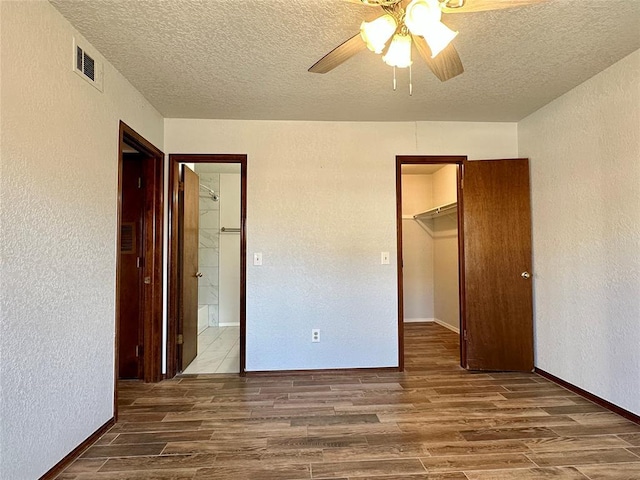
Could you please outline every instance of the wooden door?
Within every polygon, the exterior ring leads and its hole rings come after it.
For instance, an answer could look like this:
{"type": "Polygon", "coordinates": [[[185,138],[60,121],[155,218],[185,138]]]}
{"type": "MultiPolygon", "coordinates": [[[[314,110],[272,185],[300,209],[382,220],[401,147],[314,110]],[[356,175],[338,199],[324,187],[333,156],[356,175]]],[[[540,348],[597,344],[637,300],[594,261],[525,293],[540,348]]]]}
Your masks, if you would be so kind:
{"type": "Polygon", "coordinates": [[[144,207],[145,195],[142,183],[144,158],[139,154],[124,154],[122,166],[122,211],[121,215],[119,255],[120,256],[119,295],[118,363],[118,378],[131,379],[143,378],[143,357],[142,353],[143,339],[143,324],[142,320],[143,308],[143,281],[142,277],[144,217],[144,207]]]}
{"type": "Polygon", "coordinates": [[[197,338],[198,280],[201,275],[198,270],[199,224],[199,179],[197,174],[183,164],[182,169],[182,201],[180,207],[180,251],[181,293],[180,324],[179,337],[182,341],[181,364],[181,370],[185,369],[197,355],[197,338]]]}
{"type": "Polygon", "coordinates": [[[466,349],[466,367],[473,370],[533,371],[533,348],[531,256],[531,222],[528,159],[506,160],[471,161],[464,163],[463,198],[464,236],[464,307],[466,323],[463,327],[463,339],[466,349]]]}

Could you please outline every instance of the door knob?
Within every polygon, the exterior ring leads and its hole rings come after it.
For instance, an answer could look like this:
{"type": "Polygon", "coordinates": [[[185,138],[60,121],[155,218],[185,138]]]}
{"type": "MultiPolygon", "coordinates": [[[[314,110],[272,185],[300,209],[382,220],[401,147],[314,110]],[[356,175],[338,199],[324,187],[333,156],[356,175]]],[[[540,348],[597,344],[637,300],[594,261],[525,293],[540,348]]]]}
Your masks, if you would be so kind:
{"type": "Polygon", "coordinates": [[[524,279],[529,279],[531,276],[529,272],[526,271],[521,273],[521,277],[524,279]]]}
{"type": "Polygon", "coordinates": [[[195,277],[200,278],[204,275],[200,272],[197,272],[195,275],[195,277]]]}

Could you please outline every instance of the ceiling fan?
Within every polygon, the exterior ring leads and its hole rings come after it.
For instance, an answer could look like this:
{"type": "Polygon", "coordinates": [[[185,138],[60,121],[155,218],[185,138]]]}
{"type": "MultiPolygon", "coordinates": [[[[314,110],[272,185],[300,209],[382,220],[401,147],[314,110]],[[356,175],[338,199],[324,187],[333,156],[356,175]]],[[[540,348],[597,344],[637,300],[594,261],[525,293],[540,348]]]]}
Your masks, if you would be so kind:
{"type": "Polygon", "coordinates": [[[370,22],[362,22],[359,33],[350,38],[334,49],[309,68],[310,73],[327,73],[366,48],[382,56],[383,61],[394,68],[394,90],[395,88],[395,68],[410,68],[412,63],[411,56],[412,45],[415,45],[417,51],[437,78],[444,82],[463,73],[464,69],[457,51],[451,43],[458,33],[451,30],[441,20],[442,14],[459,13],[469,13],[518,7],[545,2],[549,0],[345,0],[354,3],[360,3],[368,6],[382,8],[383,15],[370,22]]]}

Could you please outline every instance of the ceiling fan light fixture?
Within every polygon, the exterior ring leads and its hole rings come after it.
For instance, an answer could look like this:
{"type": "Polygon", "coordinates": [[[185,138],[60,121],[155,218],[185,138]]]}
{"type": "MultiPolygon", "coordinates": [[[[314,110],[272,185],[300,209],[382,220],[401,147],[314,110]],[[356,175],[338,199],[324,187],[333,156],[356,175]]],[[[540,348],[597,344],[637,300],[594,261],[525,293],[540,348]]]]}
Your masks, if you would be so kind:
{"type": "Polygon", "coordinates": [[[423,33],[433,25],[440,22],[442,13],[439,4],[437,0],[413,0],[406,8],[404,22],[410,32],[416,35],[423,35],[423,33]]]}
{"type": "Polygon", "coordinates": [[[386,14],[370,22],[362,22],[360,29],[361,37],[366,44],[368,49],[378,54],[382,53],[388,40],[393,36],[397,28],[397,23],[395,19],[392,15],[386,14]]]}
{"type": "Polygon", "coordinates": [[[383,57],[383,61],[389,66],[401,68],[407,68],[412,64],[411,55],[411,51],[412,43],[410,35],[400,34],[395,34],[386,55],[383,57]]]}
{"type": "Polygon", "coordinates": [[[429,26],[429,28],[420,34],[424,37],[432,53],[432,58],[435,58],[441,51],[445,49],[454,38],[458,35],[458,31],[453,31],[441,22],[437,22],[429,26]]]}
{"type": "Polygon", "coordinates": [[[460,8],[464,7],[465,3],[465,0],[443,0],[442,4],[443,4],[445,8],[453,9],[460,8]]]}

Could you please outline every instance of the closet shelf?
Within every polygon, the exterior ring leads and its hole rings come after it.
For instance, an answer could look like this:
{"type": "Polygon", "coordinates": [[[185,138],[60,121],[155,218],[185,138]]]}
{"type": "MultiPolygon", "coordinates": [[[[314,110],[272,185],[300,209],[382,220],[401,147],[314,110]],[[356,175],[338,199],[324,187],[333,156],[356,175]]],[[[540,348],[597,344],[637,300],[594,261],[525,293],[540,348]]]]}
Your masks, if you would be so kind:
{"type": "Polygon", "coordinates": [[[457,202],[452,202],[454,203],[445,204],[425,211],[414,215],[413,216],[414,219],[419,221],[432,219],[443,215],[454,214],[457,210],[457,202]]]}

